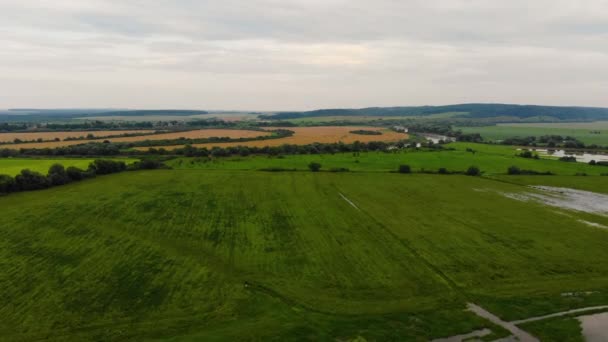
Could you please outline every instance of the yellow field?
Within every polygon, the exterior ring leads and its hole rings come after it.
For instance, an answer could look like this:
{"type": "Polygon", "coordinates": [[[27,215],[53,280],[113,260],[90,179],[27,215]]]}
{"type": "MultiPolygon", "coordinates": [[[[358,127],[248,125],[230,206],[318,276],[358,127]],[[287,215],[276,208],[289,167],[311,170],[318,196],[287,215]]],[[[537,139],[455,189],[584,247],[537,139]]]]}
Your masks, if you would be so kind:
{"type": "MultiPolygon", "coordinates": [[[[121,137],[104,139],[113,142],[129,142],[151,140],[156,140],[177,139],[182,137],[194,139],[201,138],[221,137],[238,138],[251,138],[272,134],[267,132],[243,130],[225,129],[204,129],[182,132],[163,133],[151,135],[128,137],[121,137]]],[[[0,147],[13,149],[26,148],[53,148],[81,144],[91,142],[101,142],[98,138],[97,140],[82,140],[49,142],[0,145],[0,147]]],[[[139,131],[118,131],[78,132],[56,132],[34,133],[14,133],[20,135],[31,134],[51,134],[47,137],[41,137],[44,139],[53,139],[55,136],[61,138],[61,133],[66,137],[77,137],[91,133],[101,137],[101,132],[114,132],[112,134],[143,132],[154,132],[141,130],[139,131]]],[[[36,139],[41,136],[34,136],[28,139],[36,139]]],[[[14,137],[13,138],[3,141],[14,141],[14,137]]],[[[6,134],[0,134],[1,137],[6,134]]],[[[19,138],[23,140],[28,138],[19,138]]]]}
{"type": "MultiPolygon", "coordinates": [[[[326,127],[284,127],[283,129],[294,131],[294,135],[286,138],[241,142],[209,143],[203,144],[194,144],[195,147],[206,147],[208,148],[216,146],[220,147],[239,146],[259,147],[272,146],[279,146],[285,144],[291,144],[304,145],[314,143],[334,143],[339,142],[348,143],[352,143],[356,141],[364,142],[377,141],[397,141],[408,138],[407,134],[392,131],[381,128],[375,127],[345,126],[330,126],[326,127]],[[362,135],[350,133],[351,130],[368,130],[381,131],[383,135],[362,135]]],[[[180,144],[175,146],[164,146],[162,147],[169,150],[182,147],[180,144]]],[[[147,150],[149,147],[142,147],[138,150],[147,150]]]]}
{"type": "Polygon", "coordinates": [[[16,138],[25,141],[30,141],[40,139],[47,140],[51,140],[58,138],[62,140],[69,137],[74,138],[86,137],[88,134],[92,134],[97,137],[113,136],[122,134],[145,133],[155,132],[152,130],[119,130],[121,131],[113,130],[102,130],[100,131],[76,131],[54,132],[9,133],[0,133],[0,143],[13,142],[16,138]]]}

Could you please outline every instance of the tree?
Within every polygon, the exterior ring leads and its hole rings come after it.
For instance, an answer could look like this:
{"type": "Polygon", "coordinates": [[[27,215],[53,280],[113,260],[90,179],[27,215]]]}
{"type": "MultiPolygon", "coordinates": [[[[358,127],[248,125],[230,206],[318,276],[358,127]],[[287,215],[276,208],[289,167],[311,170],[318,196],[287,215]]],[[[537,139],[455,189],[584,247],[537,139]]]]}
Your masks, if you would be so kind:
{"type": "Polygon", "coordinates": [[[54,186],[58,185],[62,185],[70,182],[71,179],[68,176],[65,169],[63,165],[59,164],[53,164],[49,169],[47,177],[50,183],[50,185],[54,186]]]}
{"type": "Polygon", "coordinates": [[[398,168],[398,172],[407,174],[411,173],[411,169],[409,165],[400,165],[398,168]]]}
{"type": "Polygon", "coordinates": [[[308,164],[308,168],[313,172],[318,172],[321,168],[321,164],[317,162],[310,162],[312,163],[308,164]]]}
{"type": "Polygon", "coordinates": [[[479,168],[475,166],[472,166],[468,168],[465,174],[469,176],[477,176],[481,175],[481,172],[479,168]]]}

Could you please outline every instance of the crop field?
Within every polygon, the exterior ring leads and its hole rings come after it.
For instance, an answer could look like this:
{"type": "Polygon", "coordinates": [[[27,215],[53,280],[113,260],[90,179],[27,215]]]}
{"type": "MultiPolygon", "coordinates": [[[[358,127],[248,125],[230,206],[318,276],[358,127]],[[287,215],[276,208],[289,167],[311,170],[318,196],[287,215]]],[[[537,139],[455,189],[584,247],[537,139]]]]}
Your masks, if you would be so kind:
{"type": "Polygon", "coordinates": [[[254,170],[268,168],[278,168],[302,170],[308,170],[307,165],[311,162],[319,162],[325,170],[336,168],[346,168],[352,171],[396,171],[399,165],[404,164],[410,165],[413,171],[424,169],[430,171],[436,171],[440,168],[445,168],[451,171],[464,171],[471,166],[478,166],[486,175],[497,174],[505,174],[510,166],[516,166],[522,169],[543,172],[549,171],[561,175],[572,175],[583,173],[596,176],[608,172],[608,167],[602,166],[593,166],[582,163],[569,163],[548,159],[527,159],[515,156],[519,152],[508,146],[498,146],[464,143],[454,143],[446,145],[456,150],[434,151],[418,151],[412,150],[388,152],[362,152],[358,154],[348,153],[343,153],[316,155],[289,155],[273,157],[265,156],[254,156],[211,159],[205,158],[180,158],[168,161],[167,164],[175,168],[184,169],[211,169],[254,170]],[[466,152],[467,148],[474,149],[476,153],[466,152]]]}
{"type": "Polygon", "coordinates": [[[8,340],[137,340],[170,338],[174,341],[268,339],[283,340],[346,340],[361,337],[371,340],[422,340],[453,335],[487,327],[500,336],[501,329],[463,309],[466,302],[474,302],[509,320],[578,307],[608,303],[608,232],[579,222],[581,214],[555,215],[556,209],[532,202],[522,202],[502,195],[527,191],[523,186],[478,177],[360,173],[294,172],[272,173],[245,171],[158,170],[121,173],[45,190],[0,197],[0,287],[0,334],[8,340]],[[568,291],[590,291],[588,296],[573,298],[560,295],[568,291]]]}
{"type": "MultiPolygon", "coordinates": [[[[7,175],[14,176],[20,173],[22,169],[27,169],[41,173],[45,175],[52,165],[57,163],[63,165],[65,168],[73,166],[86,170],[89,165],[95,159],[85,158],[47,158],[43,159],[37,158],[0,158],[0,175],[7,175]]],[[[138,159],[126,158],[120,158],[120,160],[128,164],[135,162],[138,159]]]]}
{"type": "Polygon", "coordinates": [[[489,140],[502,140],[512,137],[519,137],[551,135],[571,136],[587,144],[595,144],[603,146],[608,146],[608,122],[597,122],[595,123],[532,123],[510,124],[500,124],[496,126],[470,127],[455,127],[466,133],[480,133],[483,138],[489,140]]]}
{"type": "MultiPolygon", "coordinates": [[[[162,133],[150,135],[127,137],[121,137],[104,139],[113,142],[129,142],[151,140],[177,139],[182,137],[194,139],[199,138],[221,137],[240,138],[254,138],[254,137],[270,135],[271,133],[267,132],[247,130],[227,129],[202,129],[198,130],[186,131],[180,132],[162,133]]],[[[98,142],[101,140],[77,140],[73,141],[46,142],[38,143],[26,143],[20,144],[0,145],[0,147],[13,149],[26,148],[51,148],[82,144],[89,142],[98,142]]]]}
{"type": "MultiPolygon", "coordinates": [[[[277,146],[285,144],[293,144],[302,145],[314,143],[335,143],[339,142],[350,143],[357,141],[363,142],[378,141],[397,141],[407,139],[408,135],[403,133],[399,133],[394,131],[376,127],[354,126],[325,126],[321,127],[286,127],[284,128],[295,132],[293,136],[277,139],[243,142],[210,143],[202,144],[192,144],[196,147],[209,147],[218,146],[222,147],[235,146],[248,146],[252,147],[277,146]],[[381,131],[382,135],[365,135],[349,133],[354,130],[366,130],[381,131]]],[[[178,148],[183,146],[163,146],[168,150],[178,148]]],[[[143,150],[147,150],[147,147],[137,148],[143,150]]]]}
{"type": "Polygon", "coordinates": [[[152,130],[106,130],[102,131],[76,131],[54,132],[43,132],[21,133],[0,133],[0,143],[13,142],[16,138],[25,141],[30,141],[39,139],[48,140],[58,139],[62,140],[66,138],[78,138],[85,137],[89,134],[92,134],[98,137],[114,136],[123,134],[144,133],[150,133],[155,132],[152,130]]]}

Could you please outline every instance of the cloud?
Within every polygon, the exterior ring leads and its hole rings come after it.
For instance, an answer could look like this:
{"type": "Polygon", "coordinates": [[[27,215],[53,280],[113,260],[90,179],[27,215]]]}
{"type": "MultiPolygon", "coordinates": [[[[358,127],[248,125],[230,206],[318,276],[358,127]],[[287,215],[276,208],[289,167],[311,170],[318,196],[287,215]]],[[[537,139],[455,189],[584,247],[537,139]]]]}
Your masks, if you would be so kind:
{"type": "Polygon", "coordinates": [[[252,0],[248,1],[142,0],[56,0],[51,2],[31,0],[5,0],[0,3],[3,20],[0,24],[0,61],[1,107],[26,106],[80,107],[84,106],[267,109],[297,109],[345,106],[431,104],[490,101],[608,106],[605,95],[599,90],[608,88],[608,0],[507,1],[489,0],[376,0],[252,0]]]}

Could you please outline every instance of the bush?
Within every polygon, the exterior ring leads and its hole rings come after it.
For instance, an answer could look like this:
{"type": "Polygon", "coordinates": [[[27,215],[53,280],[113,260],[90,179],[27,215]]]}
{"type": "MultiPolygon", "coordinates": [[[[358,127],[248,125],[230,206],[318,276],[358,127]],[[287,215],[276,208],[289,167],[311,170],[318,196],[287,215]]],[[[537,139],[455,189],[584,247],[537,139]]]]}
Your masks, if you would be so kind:
{"type": "Polygon", "coordinates": [[[71,166],[66,169],[66,173],[70,180],[73,181],[77,181],[90,177],[94,176],[94,173],[90,172],[87,172],[79,168],[72,166],[71,166]]]}
{"type": "Polygon", "coordinates": [[[0,175],[0,193],[9,193],[15,191],[16,191],[16,183],[14,178],[8,175],[0,175]]]}
{"type": "Polygon", "coordinates": [[[23,169],[20,174],[15,177],[16,186],[18,190],[25,190],[23,191],[32,190],[36,190],[48,188],[50,184],[47,178],[43,175],[37,172],[31,171],[28,169],[23,169]]]}
{"type": "Polygon", "coordinates": [[[401,173],[407,174],[411,173],[411,167],[408,165],[400,165],[398,168],[398,172],[401,173]]]}
{"type": "Polygon", "coordinates": [[[335,167],[337,168],[332,168],[328,171],[333,172],[347,172],[351,171],[347,168],[339,167],[335,167]]]}
{"type": "Polygon", "coordinates": [[[445,168],[439,168],[438,171],[439,174],[449,174],[448,170],[445,168]]]}
{"type": "Polygon", "coordinates": [[[524,151],[518,155],[523,158],[535,159],[539,159],[539,156],[537,154],[533,154],[531,151],[527,150],[524,151]]]}
{"type": "Polygon", "coordinates": [[[550,171],[540,172],[538,171],[521,169],[515,166],[511,166],[510,168],[509,166],[507,173],[510,175],[552,175],[554,174],[550,171]]]}
{"type": "Polygon", "coordinates": [[[144,160],[135,163],[128,168],[131,170],[140,170],[138,169],[147,170],[158,169],[163,168],[167,168],[163,163],[157,160],[147,159],[148,160],[144,160]]]}
{"type": "Polygon", "coordinates": [[[93,171],[97,174],[101,175],[114,173],[119,172],[126,170],[126,164],[122,161],[106,160],[98,159],[89,165],[89,170],[93,171]]]}
{"type": "Polygon", "coordinates": [[[471,176],[477,176],[481,175],[481,172],[479,168],[475,166],[470,166],[465,173],[466,175],[471,176]]]}
{"type": "Polygon", "coordinates": [[[521,169],[515,166],[511,166],[510,168],[509,166],[507,173],[510,175],[517,175],[521,174],[521,169]]]}
{"type": "Polygon", "coordinates": [[[317,162],[311,162],[308,166],[309,169],[313,172],[318,172],[321,168],[321,164],[317,162]]]}
{"type": "Polygon", "coordinates": [[[51,186],[62,185],[70,182],[71,178],[68,176],[66,171],[63,165],[59,164],[53,164],[49,169],[47,177],[49,181],[51,186]]]}

